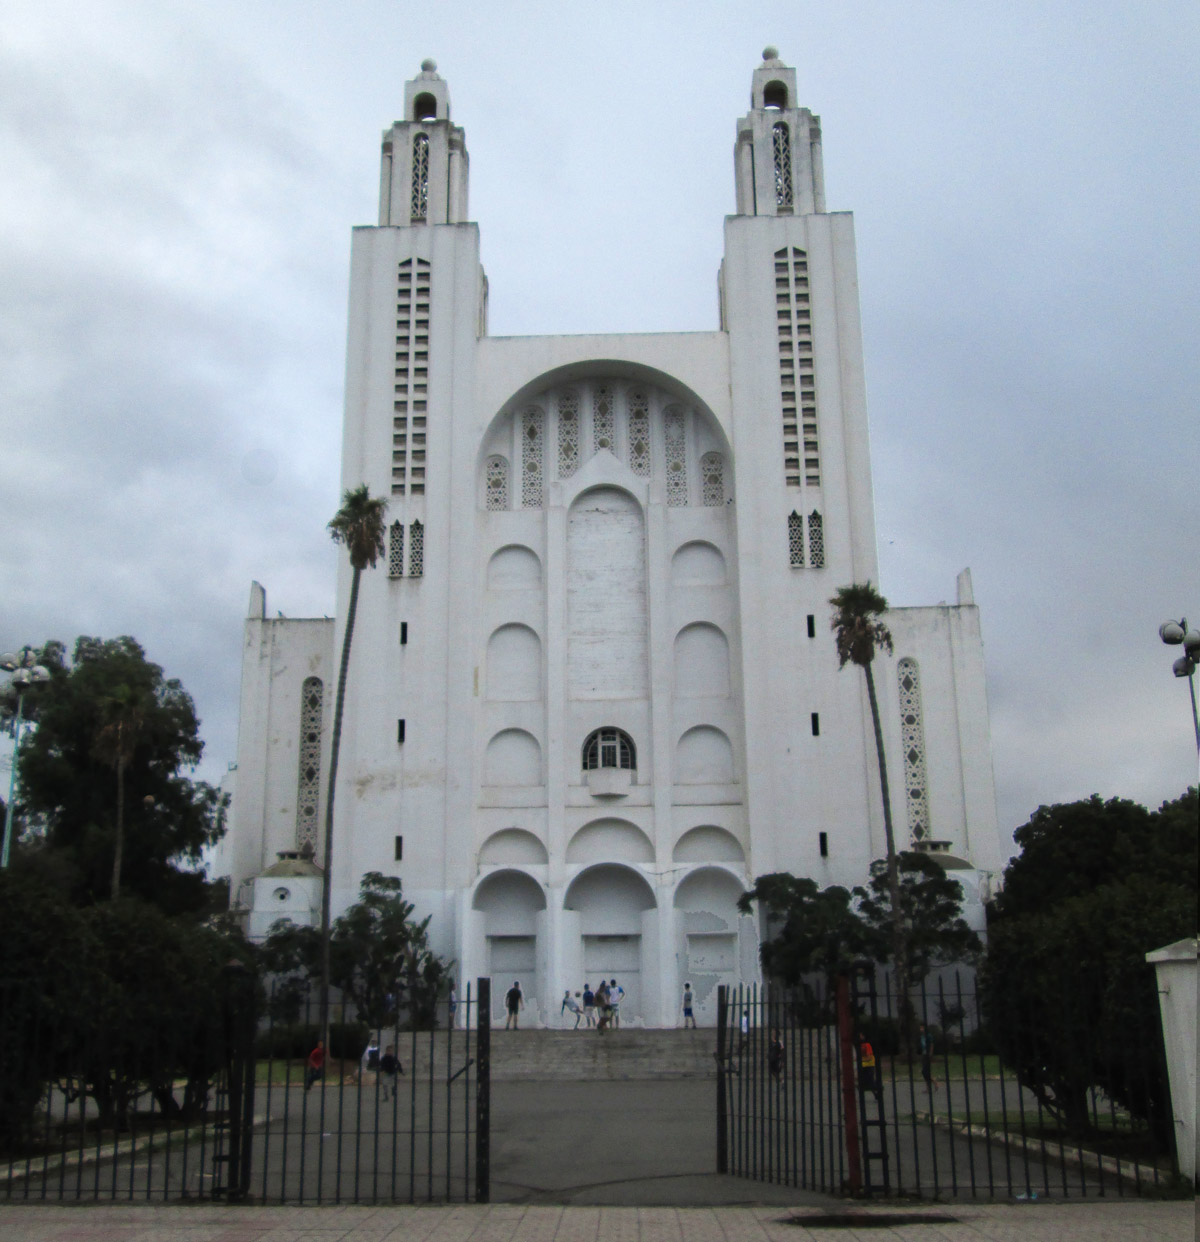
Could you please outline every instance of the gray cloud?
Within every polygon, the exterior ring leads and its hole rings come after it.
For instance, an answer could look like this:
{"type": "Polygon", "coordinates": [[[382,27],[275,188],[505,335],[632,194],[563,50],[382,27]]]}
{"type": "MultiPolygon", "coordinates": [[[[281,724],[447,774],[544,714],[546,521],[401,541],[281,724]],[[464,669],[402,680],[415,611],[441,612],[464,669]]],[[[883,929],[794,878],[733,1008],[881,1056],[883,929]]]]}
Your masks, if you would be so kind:
{"type": "Polygon", "coordinates": [[[1186,694],[1154,632],[1164,616],[1200,612],[1197,564],[1195,292],[1196,13],[1192,5],[846,4],[629,5],[602,14],[543,2],[431,7],[366,0],[326,13],[268,0],[256,5],[21,0],[9,15],[0,66],[7,102],[0,120],[0,405],[4,591],[0,593],[1,645],[53,635],[133,633],[198,698],[213,776],[235,755],[241,619],[251,577],[266,583],[271,608],[306,616],[331,611],[335,557],[323,527],[336,502],[349,226],[374,221],[378,132],[400,111],[403,83],[427,54],[438,57],[472,153],[472,216],[480,222],[496,334],[713,328],[722,217],[733,208],[732,140],[762,43],[775,42],[798,70],[802,99],[823,116],[829,205],[856,211],[883,589],[898,605],[950,598],[957,569],[972,565],[987,644],[1001,822],[1016,827],[1038,803],[1102,792],[1158,802],[1196,778],[1186,694]]]}

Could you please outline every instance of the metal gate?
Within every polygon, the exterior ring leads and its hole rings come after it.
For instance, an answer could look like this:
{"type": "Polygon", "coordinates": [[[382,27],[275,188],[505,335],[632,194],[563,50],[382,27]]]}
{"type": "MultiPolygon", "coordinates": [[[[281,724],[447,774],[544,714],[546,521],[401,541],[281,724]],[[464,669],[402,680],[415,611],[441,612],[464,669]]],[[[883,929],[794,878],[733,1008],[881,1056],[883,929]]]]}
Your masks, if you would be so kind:
{"type": "Polygon", "coordinates": [[[51,1030],[23,1043],[23,1060],[0,1065],[3,1093],[27,1101],[29,1124],[6,1131],[6,1150],[0,1153],[0,1196],[8,1200],[173,1200],[197,1198],[284,1203],[487,1202],[490,1182],[490,1069],[489,980],[481,979],[453,1006],[442,1000],[433,1029],[367,1031],[344,1005],[333,1007],[326,1060],[318,1073],[309,1063],[319,1032],[315,1000],[301,999],[291,1022],[275,1022],[249,973],[230,969],[209,1025],[169,1047],[128,1047],[103,1030],[72,1038],[51,1030]],[[400,1067],[390,1075],[389,1051],[400,1067]]]}
{"type": "Polygon", "coordinates": [[[717,1040],[717,1171],[814,1190],[887,1195],[1048,1198],[1169,1192],[1177,1186],[1163,1051],[1158,1028],[1145,1031],[1131,1059],[1145,1080],[1116,1089],[1104,1059],[1115,1056],[1102,1031],[1093,1033],[1094,1047],[1076,1052],[1083,1115],[1066,1127],[1053,1095],[1032,1074],[1051,1057],[1049,1032],[1027,1029],[1000,1054],[994,1047],[975,993],[956,972],[912,990],[909,1048],[901,1034],[900,1007],[889,976],[868,972],[826,988],[820,980],[795,990],[749,987],[720,989],[717,1040]]]}

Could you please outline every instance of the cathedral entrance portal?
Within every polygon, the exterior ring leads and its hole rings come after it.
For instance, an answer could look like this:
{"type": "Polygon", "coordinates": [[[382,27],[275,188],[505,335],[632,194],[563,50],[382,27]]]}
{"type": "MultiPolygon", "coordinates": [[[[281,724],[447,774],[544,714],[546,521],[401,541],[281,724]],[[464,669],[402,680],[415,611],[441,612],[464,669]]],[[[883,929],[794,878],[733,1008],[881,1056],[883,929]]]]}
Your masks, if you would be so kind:
{"type": "Polygon", "coordinates": [[[642,1017],[642,988],[647,965],[644,949],[647,930],[653,935],[656,904],[652,889],[643,876],[629,866],[602,864],[589,868],[576,877],[567,892],[563,907],[579,913],[583,971],[587,982],[595,988],[601,979],[616,978],[626,994],[621,1006],[622,1022],[642,1017]]]}
{"type": "Polygon", "coordinates": [[[538,955],[538,915],[546,906],[544,891],[535,879],[520,871],[507,869],[495,872],[481,882],[475,893],[473,907],[484,914],[484,933],[487,945],[488,972],[492,979],[492,1016],[494,1021],[503,1019],[505,995],[515,979],[519,981],[526,1002],[521,1024],[532,1026],[544,1011],[538,955]]]}

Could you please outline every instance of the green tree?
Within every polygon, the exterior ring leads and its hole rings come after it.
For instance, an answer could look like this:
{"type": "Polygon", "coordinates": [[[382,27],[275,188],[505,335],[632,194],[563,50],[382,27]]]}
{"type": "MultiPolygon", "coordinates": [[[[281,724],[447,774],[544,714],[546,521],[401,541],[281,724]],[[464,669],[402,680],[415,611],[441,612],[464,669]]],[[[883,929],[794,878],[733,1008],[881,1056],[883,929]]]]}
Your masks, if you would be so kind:
{"type": "Polygon", "coordinates": [[[322,1029],[327,1031],[330,975],[330,935],[335,793],[346,685],[361,576],[364,569],[375,565],[384,552],[384,540],[386,499],[371,497],[366,483],[345,492],[342,506],[327,525],[333,542],[347,546],[352,569],[352,579],[342,647],[336,696],[328,780],[322,894],[320,996],[322,1029]]]}
{"type": "MultiPolygon", "coordinates": [[[[449,965],[429,948],[428,919],[414,921],[414,906],[403,898],[401,879],[371,871],[362,877],[359,900],[333,923],[330,940],[331,981],[354,1006],[358,1020],[377,1030],[400,1021],[402,1012],[412,1026],[422,1029],[435,1025],[437,999],[445,991],[449,965]]],[[[285,925],[272,931],[260,950],[260,965],[272,978],[276,1017],[282,1022],[295,1021],[307,977],[319,977],[321,961],[320,934],[314,929],[285,925]]]]}
{"type": "Polygon", "coordinates": [[[27,830],[23,839],[25,862],[65,885],[76,903],[85,904],[111,897],[117,887],[174,913],[204,908],[207,885],[199,866],[203,849],[222,835],[225,797],[216,789],[189,776],[204,750],[193,700],[178,680],[166,678],[160,666],[148,661],[141,646],[129,636],[111,640],[82,637],[76,643],[72,661],[48,662],[52,677],[40,691],[35,728],[22,745],[20,810],[27,830]]]}
{"type": "Polygon", "coordinates": [[[15,1158],[34,1137],[35,1115],[67,1037],[89,1018],[80,1002],[81,963],[86,959],[86,933],[81,913],[69,904],[61,889],[12,865],[0,872],[0,940],[5,950],[4,966],[0,970],[0,1012],[4,1018],[4,1037],[0,1041],[0,1151],[4,1158],[15,1158]]]}
{"type": "Polygon", "coordinates": [[[866,927],[854,908],[851,891],[837,885],[823,889],[811,878],[797,878],[788,873],[772,873],[757,878],[753,887],[739,898],[738,909],[748,914],[756,901],[765,915],[767,935],[759,950],[765,973],[791,986],[799,985],[804,975],[821,972],[831,981],[867,957],[872,944],[866,927]]]}
{"type": "Polygon", "coordinates": [[[1008,865],[1002,892],[989,908],[988,947],[980,981],[985,1017],[1000,1052],[1047,1111],[1072,1135],[1088,1132],[1091,1089],[1099,1088],[1136,1117],[1152,1122],[1159,1145],[1166,1150],[1171,1142],[1166,1082],[1159,1070],[1159,1015],[1155,974],[1143,959],[1147,952],[1197,933],[1197,795],[1194,789],[1154,813],[1127,800],[1099,798],[1040,808],[1014,836],[1022,853],[1008,865]]]}
{"type": "Polygon", "coordinates": [[[893,641],[889,629],[879,618],[887,612],[887,600],[868,582],[841,587],[829,601],[835,611],[830,623],[835,635],[840,669],[850,662],[862,668],[866,681],[877,755],[885,832],[886,872],[892,915],[892,955],[897,975],[897,990],[901,999],[902,1027],[906,1046],[910,1043],[907,966],[908,954],[904,945],[905,936],[900,889],[899,863],[895,845],[883,736],[872,668],[873,661],[878,650],[893,651],[893,641]]]}
{"type": "MultiPolygon", "coordinates": [[[[910,985],[924,980],[935,966],[974,962],[983,948],[979,937],[961,917],[963,886],[946,872],[935,859],[922,852],[904,851],[898,857],[900,909],[905,929],[904,944],[906,955],[903,972],[910,985]]],[[[891,885],[886,859],[872,862],[869,886],[855,888],[854,894],[872,946],[872,957],[881,963],[894,962],[894,924],[891,885]]]]}

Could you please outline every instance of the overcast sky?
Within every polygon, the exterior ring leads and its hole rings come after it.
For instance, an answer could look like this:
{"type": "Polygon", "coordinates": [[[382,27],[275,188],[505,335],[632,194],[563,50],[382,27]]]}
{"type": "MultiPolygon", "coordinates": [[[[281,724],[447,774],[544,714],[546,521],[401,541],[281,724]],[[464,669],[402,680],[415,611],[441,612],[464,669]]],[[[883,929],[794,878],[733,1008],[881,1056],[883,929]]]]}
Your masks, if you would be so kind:
{"type": "Polygon", "coordinates": [[[494,335],[714,329],[723,216],[733,211],[732,141],[765,43],[798,69],[800,103],[822,116],[828,207],[856,213],[882,589],[896,606],[953,601],[955,573],[970,565],[983,616],[1001,827],[1018,827],[1038,805],[1101,793],[1158,804],[1197,780],[1188,694],[1155,630],[1185,612],[1200,626],[1198,211],[1200,8],[1193,0],[735,3],[612,0],[601,5],[272,0],[5,0],[0,7],[0,645],[130,633],[196,697],[207,747],[202,775],[215,780],[235,756],[242,624],[252,578],[265,584],[271,616],[331,613],[336,555],[323,526],[336,507],[350,227],[377,221],[379,132],[403,113],[403,82],[434,56],[471,154],[471,217],[480,223],[494,335]]]}

